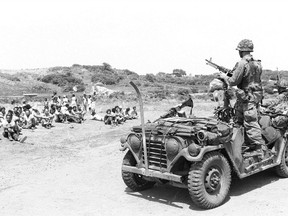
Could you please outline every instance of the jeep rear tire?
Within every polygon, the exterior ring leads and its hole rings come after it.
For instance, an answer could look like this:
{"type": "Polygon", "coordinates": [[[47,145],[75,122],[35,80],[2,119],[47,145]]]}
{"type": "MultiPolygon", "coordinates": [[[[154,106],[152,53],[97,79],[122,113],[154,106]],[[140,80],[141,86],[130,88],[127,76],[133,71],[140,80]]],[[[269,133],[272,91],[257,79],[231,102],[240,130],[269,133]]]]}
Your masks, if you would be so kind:
{"type": "Polygon", "coordinates": [[[203,157],[202,161],[191,164],[188,180],[188,190],[193,202],[198,206],[205,209],[209,209],[214,208],[222,204],[225,200],[229,192],[231,181],[231,169],[229,164],[227,160],[221,153],[216,152],[212,152],[207,154],[203,157]]]}
{"type": "MultiPolygon", "coordinates": [[[[145,180],[142,175],[125,171],[122,170],[122,178],[124,182],[131,190],[136,191],[140,191],[151,188],[157,182],[153,182],[145,180]]],[[[134,157],[130,151],[128,151],[124,157],[123,161],[123,165],[132,166],[136,166],[136,161],[134,157]]]]}
{"type": "Polygon", "coordinates": [[[287,142],[286,142],[283,152],[281,159],[281,163],[277,166],[275,168],[276,173],[281,177],[286,178],[288,178],[288,147],[287,142]]]}

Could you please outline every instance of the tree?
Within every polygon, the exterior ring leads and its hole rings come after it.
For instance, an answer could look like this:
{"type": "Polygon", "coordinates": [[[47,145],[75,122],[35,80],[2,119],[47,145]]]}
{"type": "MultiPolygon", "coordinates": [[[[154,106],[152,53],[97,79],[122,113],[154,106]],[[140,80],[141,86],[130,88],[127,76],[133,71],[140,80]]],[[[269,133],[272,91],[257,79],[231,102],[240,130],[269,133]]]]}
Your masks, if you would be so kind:
{"type": "Polygon", "coordinates": [[[161,77],[165,77],[166,75],[166,73],[164,72],[158,72],[156,75],[156,76],[161,77]]]}
{"type": "Polygon", "coordinates": [[[104,62],[103,65],[103,70],[111,71],[112,72],[113,71],[114,72],[110,64],[104,62]]]}
{"type": "Polygon", "coordinates": [[[177,77],[179,77],[186,76],[186,72],[184,70],[180,69],[174,69],[172,74],[177,77]]]}
{"type": "Polygon", "coordinates": [[[146,80],[153,83],[156,79],[154,74],[146,74],[145,76],[145,80],[146,80]]]}

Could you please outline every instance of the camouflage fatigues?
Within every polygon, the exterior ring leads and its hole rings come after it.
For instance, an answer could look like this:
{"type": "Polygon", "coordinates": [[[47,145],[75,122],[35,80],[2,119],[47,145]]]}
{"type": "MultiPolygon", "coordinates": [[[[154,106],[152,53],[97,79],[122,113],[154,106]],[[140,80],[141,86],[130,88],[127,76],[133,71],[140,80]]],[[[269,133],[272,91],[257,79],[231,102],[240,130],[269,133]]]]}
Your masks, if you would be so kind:
{"type": "Polygon", "coordinates": [[[263,96],[261,80],[262,69],[261,62],[253,59],[252,55],[248,54],[243,57],[235,66],[232,71],[233,75],[227,79],[229,85],[239,87],[236,93],[237,99],[235,105],[235,109],[236,123],[244,126],[247,136],[249,139],[251,144],[259,144],[261,145],[265,143],[262,137],[261,128],[258,122],[258,109],[263,96]]]}

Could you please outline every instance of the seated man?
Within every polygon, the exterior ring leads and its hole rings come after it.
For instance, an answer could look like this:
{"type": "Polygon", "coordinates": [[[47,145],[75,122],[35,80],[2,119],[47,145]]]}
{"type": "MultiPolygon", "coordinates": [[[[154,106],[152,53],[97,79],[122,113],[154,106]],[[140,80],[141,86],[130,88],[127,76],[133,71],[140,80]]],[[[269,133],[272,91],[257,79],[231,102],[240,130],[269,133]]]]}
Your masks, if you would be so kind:
{"type": "Polygon", "coordinates": [[[116,124],[121,124],[125,122],[126,120],[124,117],[124,116],[119,106],[114,106],[116,107],[112,109],[112,113],[113,112],[115,116],[115,121],[118,123],[116,124]]]}
{"type": "Polygon", "coordinates": [[[55,118],[55,122],[62,123],[64,123],[66,121],[66,117],[65,114],[62,113],[62,111],[61,106],[57,106],[55,113],[54,112],[55,118]]]}
{"type": "Polygon", "coordinates": [[[111,125],[116,125],[117,123],[115,120],[115,116],[111,111],[111,109],[107,109],[109,110],[106,110],[106,115],[104,117],[104,124],[111,125]]]}
{"type": "Polygon", "coordinates": [[[31,115],[33,116],[35,120],[35,124],[37,125],[41,123],[41,114],[37,108],[35,107],[33,108],[31,108],[30,111],[31,115]]]}
{"type": "Polygon", "coordinates": [[[19,132],[22,130],[22,123],[23,125],[22,120],[22,118],[20,113],[20,109],[19,108],[21,107],[17,107],[17,106],[13,108],[13,114],[12,112],[13,116],[12,121],[13,121],[17,124],[19,132]]]}
{"type": "Polygon", "coordinates": [[[13,111],[11,110],[9,110],[6,116],[6,118],[2,123],[4,129],[3,136],[11,141],[16,140],[14,141],[18,141],[22,143],[28,138],[25,136],[22,138],[20,138],[19,134],[19,130],[17,124],[14,120],[13,122],[13,111]]]}
{"type": "Polygon", "coordinates": [[[52,127],[52,122],[54,117],[51,113],[50,115],[49,109],[45,108],[47,109],[44,109],[44,114],[40,117],[42,118],[41,121],[41,125],[46,128],[49,129],[52,127]]]}
{"type": "Polygon", "coordinates": [[[136,108],[136,106],[134,106],[133,109],[130,114],[132,118],[133,119],[137,119],[138,118],[138,114],[136,108]]]}
{"type": "Polygon", "coordinates": [[[70,106],[69,108],[68,106],[68,110],[65,115],[66,115],[67,121],[69,122],[82,123],[82,119],[80,118],[79,117],[73,110],[74,109],[70,106]]]}
{"type": "Polygon", "coordinates": [[[131,110],[128,106],[128,109],[127,107],[124,114],[126,119],[131,120],[132,118],[131,111],[129,110],[131,110]]]}
{"type": "Polygon", "coordinates": [[[35,129],[36,127],[36,121],[34,117],[31,113],[29,109],[26,109],[25,112],[23,119],[23,129],[35,129]]]}
{"type": "Polygon", "coordinates": [[[84,118],[84,116],[86,113],[86,111],[84,110],[82,111],[81,107],[78,103],[77,107],[75,106],[73,107],[73,111],[76,116],[78,116],[82,121],[86,120],[84,118]]]}

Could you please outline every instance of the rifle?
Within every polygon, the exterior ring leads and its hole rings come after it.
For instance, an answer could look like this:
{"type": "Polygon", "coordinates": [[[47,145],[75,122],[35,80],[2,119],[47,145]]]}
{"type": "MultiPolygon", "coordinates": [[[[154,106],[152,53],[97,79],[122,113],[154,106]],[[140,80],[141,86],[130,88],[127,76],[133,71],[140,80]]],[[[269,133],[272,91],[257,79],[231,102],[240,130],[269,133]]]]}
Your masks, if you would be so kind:
{"type": "Polygon", "coordinates": [[[230,77],[232,76],[231,70],[228,69],[224,67],[218,65],[212,62],[212,61],[211,57],[210,60],[205,59],[207,65],[211,66],[216,69],[230,77]]]}

